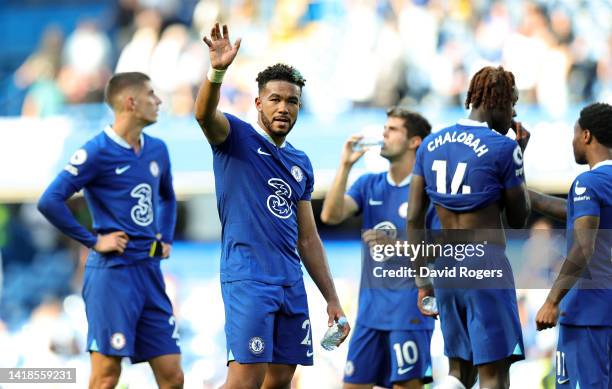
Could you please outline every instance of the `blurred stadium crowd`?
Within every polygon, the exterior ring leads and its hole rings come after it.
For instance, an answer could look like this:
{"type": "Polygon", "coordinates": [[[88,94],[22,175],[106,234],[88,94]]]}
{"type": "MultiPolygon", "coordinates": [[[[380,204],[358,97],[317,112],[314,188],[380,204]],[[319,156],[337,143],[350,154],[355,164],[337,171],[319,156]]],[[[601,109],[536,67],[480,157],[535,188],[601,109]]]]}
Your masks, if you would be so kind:
{"type": "MultiPolygon", "coordinates": [[[[0,22],[17,16],[25,26],[44,19],[29,31],[24,27],[0,37],[5,43],[17,34],[25,34],[33,44],[27,50],[7,49],[0,57],[0,116],[48,117],[103,101],[103,86],[114,71],[141,71],[150,75],[168,116],[189,116],[192,112],[195,95],[208,67],[208,56],[201,38],[216,20],[231,25],[232,39],[243,37],[241,51],[223,85],[221,108],[235,114],[253,117],[254,77],[263,66],[280,61],[296,65],[307,79],[304,109],[315,117],[326,118],[358,109],[399,104],[440,109],[461,108],[470,76],[484,64],[502,64],[515,73],[521,104],[538,106],[550,118],[563,117],[570,108],[595,100],[612,101],[612,6],[608,0],[509,1],[425,0],[230,0],[176,0],[54,1],[52,6],[40,0],[0,2],[0,22]]],[[[81,386],[86,383],[87,357],[84,353],[85,320],[80,291],[85,250],[48,225],[32,204],[0,204],[0,349],[14,351],[0,353],[0,366],[78,366],[81,386]]],[[[218,283],[218,245],[204,247],[178,243],[175,256],[165,267],[179,312],[187,387],[216,387],[224,378],[223,314],[218,283]]],[[[554,375],[550,375],[556,336],[554,332],[536,333],[532,320],[546,292],[542,290],[521,290],[519,300],[528,360],[513,367],[513,383],[520,388],[554,387],[554,375]]],[[[325,241],[347,313],[354,319],[357,300],[359,243],[325,241]]],[[[315,368],[304,369],[296,378],[297,387],[340,387],[345,349],[328,356],[317,350],[315,368]]],[[[533,218],[534,233],[524,246],[538,248],[537,254],[514,242],[515,258],[550,256],[557,259],[559,244],[547,231],[564,226],[533,218]]],[[[146,369],[132,367],[124,373],[123,387],[147,387],[153,380],[146,369]]],[[[433,343],[434,362],[440,375],[445,368],[439,332],[433,343]]],[[[324,323],[322,301],[310,301],[313,322],[324,323]]],[[[86,225],[89,215],[79,199],[70,205],[86,225]]],[[[323,238],[333,239],[338,230],[323,230],[323,238]]],[[[314,327],[314,338],[319,338],[324,328],[314,327]]],[[[352,222],[350,232],[356,239],[359,233],[352,222]]],[[[185,224],[183,211],[178,222],[185,224]]]]}
{"type": "MultiPolygon", "coordinates": [[[[515,73],[523,104],[536,104],[552,115],[561,115],[570,104],[609,99],[612,82],[612,11],[608,0],[579,1],[565,0],[540,2],[517,0],[506,1],[348,0],[235,0],[222,2],[215,0],[120,0],[103,2],[90,11],[91,17],[68,21],[50,16],[38,44],[13,73],[13,97],[24,94],[23,102],[18,108],[15,101],[0,102],[0,106],[10,104],[13,115],[46,116],[60,112],[65,104],[102,102],[105,82],[114,71],[138,70],[150,75],[167,111],[176,115],[188,115],[192,110],[196,89],[205,75],[208,59],[201,37],[217,20],[231,25],[233,38],[244,37],[241,54],[224,86],[223,105],[233,112],[244,113],[250,110],[254,76],[263,65],[278,61],[296,63],[308,80],[305,109],[316,114],[331,115],[356,107],[366,106],[385,107],[398,103],[410,105],[462,106],[469,76],[485,64],[500,63],[515,73]],[[65,28],[72,23],[77,25],[71,31],[65,28]]],[[[87,1],[73,4],[73,7],[93,7],[87,1]]],[[[44,3],[29,0],[31,8],[44,3]]],[[[18,64],[19,57],[7,62],[18,64]]]]}

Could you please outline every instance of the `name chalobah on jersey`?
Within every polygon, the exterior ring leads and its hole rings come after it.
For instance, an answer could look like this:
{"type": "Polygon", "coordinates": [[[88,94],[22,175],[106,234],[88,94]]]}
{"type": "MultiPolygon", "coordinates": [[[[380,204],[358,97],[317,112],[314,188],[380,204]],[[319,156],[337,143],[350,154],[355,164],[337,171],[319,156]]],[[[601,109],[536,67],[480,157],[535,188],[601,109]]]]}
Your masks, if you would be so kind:
{"type": "Polygon", "coordinates": [[[471,269],[463,266],[461,267],[456,267],[450,268],[446,267],[443,269],[433,269],[426,267],[420,267],[419,272],[419,276],[423,278],[429,277],[432,278],[471,278],[475,279],[494,278],[503,278],[503,269],[471,269]]]}

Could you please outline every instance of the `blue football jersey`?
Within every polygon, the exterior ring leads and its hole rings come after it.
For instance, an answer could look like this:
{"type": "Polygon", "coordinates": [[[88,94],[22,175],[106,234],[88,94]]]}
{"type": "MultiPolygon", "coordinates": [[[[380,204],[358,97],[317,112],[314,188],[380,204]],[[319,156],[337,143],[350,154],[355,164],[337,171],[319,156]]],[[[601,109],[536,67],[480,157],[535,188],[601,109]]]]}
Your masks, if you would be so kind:
{"type": "Polygon", "coordinates": [[[560,305],[560,323],[564,324],[584,326],[612,326],[612,159],[595,165],[592,170],[580,174],[572,184],[567,200],[567,221],[568,251],[572,243],[572,230],[576,219],[585,216],[599,216],[599,228],[596,239],[595,250],[588,266],[583,275],[563,299],[560,305]]]}
{"type": "MultiPolygon", "coordinates": [[[[369,275],[362,279],[359,297],[359,307],[357,323],[363,326],[381,330],[433,329],[433,319],[421,315],[416,304],[418,291],[415,286],[412,278],[403,278],[400,283],[396,280],[391,281],[389,287],[373,287],[365,281],[369,275]]],[[[362,230],[372,229],[385,230],[387,234],[400,239],[405,237],[410,175],[403,182],[397,185],[391,180],[387,172],[375,174],[365,174],[356,181],[346,193],[354,199],[363,215],[362,230]]],[[[433,221],[437,219],[434,208],[429,206],[427,220],[433,221]]],[[[373,261],[365,250],[366,261],[373,261]]],[[[364,271],[370,271],[370,266],[364,266],[364,271]]]]}
{"type": "Polygon", "coordinates": [[[110,266],[129,263],[135,260],[149,259],[149,253],[152,242],[156,240],[156,235],[161,233],[163,242],[172,243],[176,218],[176,201],[173,188],[169,155],[165,144],[159,139],[143,134],[141,138],[142,151],[137,155],[129,144],[115,133],[110,126],[93,138],[73,154],[69,163],[50,185],[39,201],[39,209],[59,230],[91,248],[96,242],[96,237],[75,221],[64,201],[82,189],[90,210],[94,232],[103,234],[115,231],[125,231],[130,239],[123,255],[92,256],[87,265],[110,266]]]}
{"type": "Polygon", "coordinates": [[[221,282],[250,280],[279,285],[292,285],[302,277],[300,259],[297,249],[298,228],[297,207],[299,201],[310,201],[314,183],[312,167],[307,155],[286,142],[278,148],[259,126],[254,127],[232,115],[225,114],[230,124],[230,130],[227,139],[219,145],[213,147],[213,162],[218,210],[222,226],[221,282]]]}
{"type": "Polygon", "coordinates": [[[502,190],[517,186],[524,182],[523,161],[522,152],[516,141],[500,134],[488,128],[487,124],[464,119],[456,124],[426,137],[417,152],[413,174],[424,177],[427,193],[432,202],[452,211],[465,212],[480,209],[501,199],[502,190]]]}

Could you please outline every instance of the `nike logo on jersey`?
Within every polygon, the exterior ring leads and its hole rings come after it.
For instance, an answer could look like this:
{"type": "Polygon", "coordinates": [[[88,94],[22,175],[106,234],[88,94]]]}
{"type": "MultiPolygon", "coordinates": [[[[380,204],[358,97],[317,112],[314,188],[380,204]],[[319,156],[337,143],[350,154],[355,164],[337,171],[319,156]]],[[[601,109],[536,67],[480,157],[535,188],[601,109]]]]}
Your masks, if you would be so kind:
{"type": "Polygon", "coordinates": [[[579,187],[579,183],[577,180],[575,187],[575,194],[579,196],[585,193],[587,189],[586,187],[579,187]]]}
{"type": "Polygon", "coordinates": [[[415,365],[404,368],[398,368],[398,375],[401,375],[406,373],[410,371],[415,367],[413,366],[415,365]]]}
{"type": "Polygon", "coordinates": [[[263,151],[260,146],[257,150],[257,153],[261,155],[271,156],[271,154],[263,151]]]}
{"type": "Polygon", "coordinates": [[[562,384],[564,384],[568,382],[569,380],[569,378],[564,379],[558,378],[557,381],[557,383],[561,385],[562,384]]]}
{"type": "Polygon", "coordinates": [[[307,351],[306,356],[309,358],[313,356],[314,352],[312,351],[307,351]]]}
{"type": "Polygon", "coordinates": [[[115,169],[115,173],[118,175],[120,175],[126,171],[131,167],[131,165],[127,165],[123,167],[118,167],[115,169]]]}
{"type": "Polygon", "coordinates": [[[369,199],[369,205],[373,206],[382,205],[383,203],[383,201],[379,201],[371,199],[369,199]]]}

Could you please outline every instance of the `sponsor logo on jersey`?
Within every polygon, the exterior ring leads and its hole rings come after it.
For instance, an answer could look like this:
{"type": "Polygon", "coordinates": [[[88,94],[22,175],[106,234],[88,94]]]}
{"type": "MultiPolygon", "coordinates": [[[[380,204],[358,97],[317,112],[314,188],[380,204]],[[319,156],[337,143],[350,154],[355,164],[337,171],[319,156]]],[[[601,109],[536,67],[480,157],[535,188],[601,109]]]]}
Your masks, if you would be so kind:
{"type": "Polygon", "coordinates": [[[257,152],[258,154],[267,156],[271,156],[271,154],[264,151],[263,151],[261,147],[260,146],[257,150],[257,152]]]}
{"type": "Polygon", "coordinates": [[[130,169],[131,165],[125,165],[127,166],[119,167],[115,168],[115,172],[117,175],[121,175],[122,174],[129,169],[130,169]]]}
{"type": "Polygon", "coordinates": [[[272,178],[268,180],[268,185],[274,189],[274,194],[268,196],[266,203],[267,207],[272,214],[277,217],[283,219],[287,219],[293,214],[291,198],[292,191],[290,186],[286,182],[279,178],[272,178]]]}

